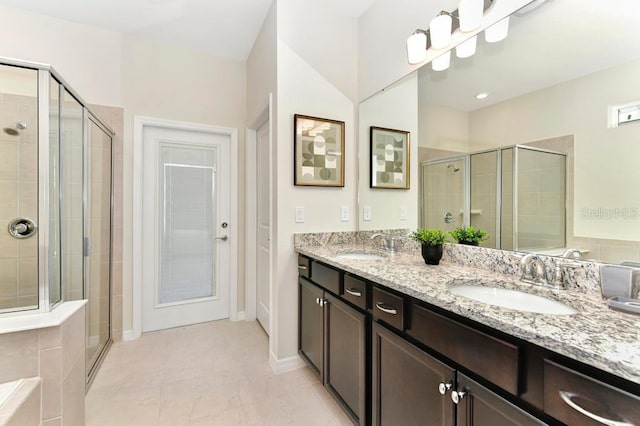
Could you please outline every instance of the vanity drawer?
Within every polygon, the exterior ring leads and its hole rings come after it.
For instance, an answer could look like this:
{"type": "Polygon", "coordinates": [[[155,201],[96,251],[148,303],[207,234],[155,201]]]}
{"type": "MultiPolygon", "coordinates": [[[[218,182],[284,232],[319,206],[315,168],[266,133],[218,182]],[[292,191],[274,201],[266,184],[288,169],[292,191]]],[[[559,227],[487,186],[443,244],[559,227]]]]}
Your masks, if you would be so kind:
{"type": "Polygon", "coordinates": [[[312,264],[312,273],[311,277],[312,281],[328,290],[336,295],[339,295],[340,289],[340,272],[336,270],[313,261],[312,264]]]}
{"type": "Polygon", "coordinates": [[[362,309],[366,309],[366,305],[367,287],[365,282],[357,278],[347,274],[344,274],[344,282],[343,291],[341,295],[343,299],[347,300],[356,306],[362,309]]]}
{"type": "Polygon", "coordinates": [[[590,425],[613,424],[627,424],[640,425],[640,397],[633,395],[555,363],[549,360],[544,361],[544,412],[569,425],[590,425]]]}
{"type": "Polygon", "coordinates": [[[382,320],[388,324],[402,331],[404,330],[404,300],[402,297],[383,290],[377,287],[373,287],[372,292],[372,314],[374,318],[382,320]]]}
{"type": "Polygon", "coordinates": [[[303,277],[308,278],[311,276],[311,262],[309,258],[299,255],[298,258],[298,274],[303,277]]]}
{"type": "Polygon", "coordinates": [[[481,375],[488,380],[515,395],[519,395],[519,377],[520,355],[519,347],[510,343],[474,329],[431,311],[417,304],[413,304],[412,308],[410,328],[407,333],[421,342],[437,351],[459,364],[481,375]]]}

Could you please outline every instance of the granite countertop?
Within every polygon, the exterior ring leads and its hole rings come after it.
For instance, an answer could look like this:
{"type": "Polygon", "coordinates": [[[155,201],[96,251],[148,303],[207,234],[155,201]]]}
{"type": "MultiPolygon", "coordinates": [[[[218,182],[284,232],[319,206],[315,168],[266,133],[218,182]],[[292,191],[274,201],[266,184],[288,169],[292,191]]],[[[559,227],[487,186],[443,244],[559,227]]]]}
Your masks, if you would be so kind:
{"type": "Polygon", "coordinates": [[[297,252],[356,275],[491,327],[524,340],[639,384],[640,380],[640,316],[610,310],[600,296],[573,289],[555,290],[527,284],[520,281],[518,276],[507,275],[451,263],[443,259],[438,266],[426,265],[420,255],[401,252],[380,260],[356,260],[337,257],[339,253],[363,250],[361,245],[350,246],[345,244],[309,245],[296,243],[297,252]],[[575,308],[579,313],[571,315],[552,315],[518,311],[482,303],[448,292],[449,287],[460,284],[483,285],[489,285],[533,293],[562,302],[575,308]]]}

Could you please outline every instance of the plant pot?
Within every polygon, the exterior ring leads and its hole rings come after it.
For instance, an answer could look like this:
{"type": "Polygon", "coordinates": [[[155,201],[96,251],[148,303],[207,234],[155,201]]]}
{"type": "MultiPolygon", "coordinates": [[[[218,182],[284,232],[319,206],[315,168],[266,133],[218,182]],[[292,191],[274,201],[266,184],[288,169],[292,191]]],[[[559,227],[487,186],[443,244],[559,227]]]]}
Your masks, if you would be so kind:
{"type": "Polygon", "coordinates": [[[441,258],[443,254],[443,244],[437,245],[430,245],[422,244],[421,250],[422,252],[422,256],[426,264],[434,265],[438,265],[441,258]]]}
{"type": "Polygon", "coordinates": [[[458,241],[459,244],[466,245],[475,246],[479,246],[479,242],[477,241],[466,241],[462,240],[464,241],[458,241]]]}

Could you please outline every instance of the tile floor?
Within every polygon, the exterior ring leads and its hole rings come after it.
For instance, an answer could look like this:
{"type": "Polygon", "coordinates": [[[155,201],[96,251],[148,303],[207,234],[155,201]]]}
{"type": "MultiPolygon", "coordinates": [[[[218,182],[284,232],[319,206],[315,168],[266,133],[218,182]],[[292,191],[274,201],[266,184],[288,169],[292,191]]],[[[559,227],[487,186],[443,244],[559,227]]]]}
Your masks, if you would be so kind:
{"type": "Polygon", "coordinates": [[[148,334],[135,341],[118,343],[112,346],[86,397],[86,424],[111,426],[134,425],[352,425],[350,421],[307,367],[278,375],[273,373],[268,363],[268,339],[258,322],[240,322],[218,321],[148,334]]]}

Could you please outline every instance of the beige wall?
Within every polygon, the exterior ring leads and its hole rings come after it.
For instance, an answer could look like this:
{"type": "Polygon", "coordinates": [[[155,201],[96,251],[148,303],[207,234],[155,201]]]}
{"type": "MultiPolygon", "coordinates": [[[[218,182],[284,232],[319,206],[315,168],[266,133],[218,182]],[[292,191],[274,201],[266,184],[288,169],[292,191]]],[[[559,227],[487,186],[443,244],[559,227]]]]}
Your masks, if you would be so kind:
{"type": "Polygon", "coordinates": [[[0,56],[51,64],[76,91],[87,101],[92,103],[115,106],[122,105],[121,55],[122,49],[122,35],[116,32],[95,27],[71,22],[13,8],[0,6],[0,14],[3,20],[0,30],[0,56]]]}
{"type": "Polygon", "coordinates": [[[359,195],[358,212],[359,230],[400,229],[414,229],[418,226],[416,213],[418,209],[419,170],[417,166],[419,134],[418,129],[418,84],[417,75],[413,73],[390,88],[361,103],[359,109],[359,129],[358,142],[359,174],[358,185],[359,195]],[[370,139],[370,126],[374,126],[402,130],[410,132],[410,189],[406,190],[370,188],[370,160],[371,156],[370,139]],[[371,207],[372,221],[363,221],[363,206],[371,207]],[[400,220],[400,207],[406,208],[407,218],[400,220]]]}
{"type": "MultiPolygon", "coordinates": [[[[125,113],[124,118],[124,207],[123,230],[125,235],[123,256],[124,268],[123,286],[124,306],[124,331],[132,328],[132,219],[133,121],[135,116],[142,116],[214,125],[239,129],[238,151],[239,164],[231,169],[240,183],[244,183],[244,168],[238,165],[244,165],[246,112],[246,66],[244,62],[225,59],[176,46],[133,37],[125,36],[123,47],[123,96],[125,113]]],[[[238,223],[230,225],[238,228],[238,249],[241,254],[244,250],[244,184],[239,186],[238,223]]],[[[244,265],[238,261],[238,309],[244,311],[244,265]]]]}
{"type": "Polygon", "coordinates": [[[302,43],[308,36],[306,26],[291,23],[301,18],[299,0],[278,1],[277,18],[278,33],[277,56],[278,71],[277,116],[278,136],[275,160],[277,201],[275,222],[277,230],[274,276],[272,315],[276,330],[272,337],[272,358],[279,360],[297,356],[297,263],[293,245],[293,233],[328,231],[347,231],[356,229],[355,217],[357,182],[357,154],[355,104],[350,91],[344,92],[340,86],[346,81],[355,81],[356,70],[349,58],[356,56],[355,39],[356,19],[346,20],[320,10],[314,11],[314,22],[331,22],[336,20],[342,24],[319,26],[314,42],[302,43]],[[293,186],[293,117],[295,113],[345,121],[345,188],[299,187],[293,186]],[[350,74],[335,80],[317,70],[325,67],[315,63],[327,61],[327,52],[336,69],[334,76],[343,73],[350,74]],[[303,206],[305,210],[305,223],[295,223],[295,206],[303,206]],[[351,216],[348,222],[340,222],[340,206],[349,206],[351,216]],[[336,43],[344,47],[336,50],[336,43]],[[311,50],[302,54],[305,49],[311,50]]]}

